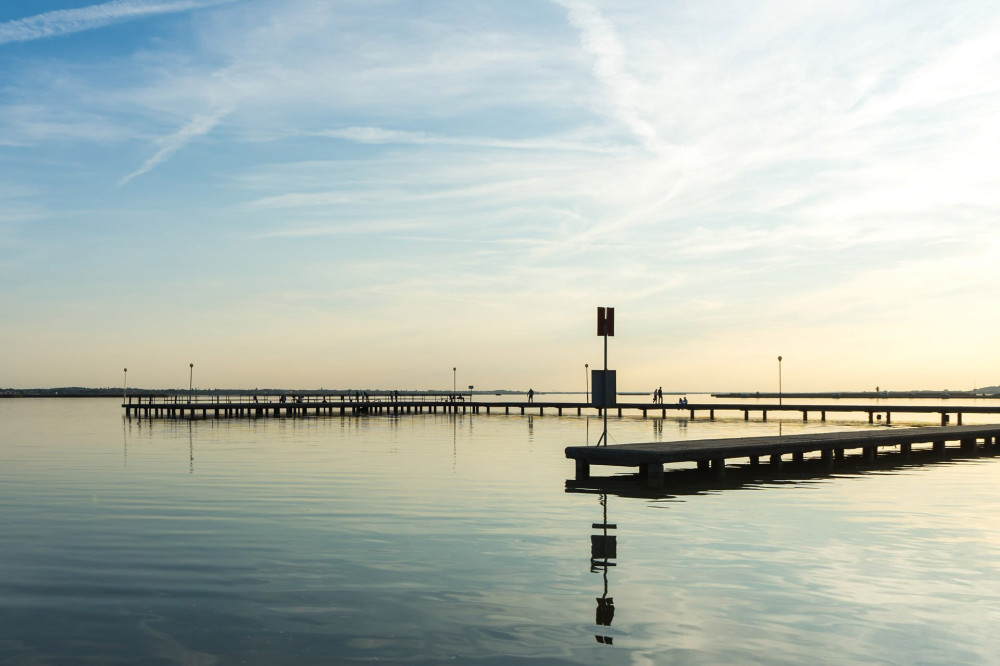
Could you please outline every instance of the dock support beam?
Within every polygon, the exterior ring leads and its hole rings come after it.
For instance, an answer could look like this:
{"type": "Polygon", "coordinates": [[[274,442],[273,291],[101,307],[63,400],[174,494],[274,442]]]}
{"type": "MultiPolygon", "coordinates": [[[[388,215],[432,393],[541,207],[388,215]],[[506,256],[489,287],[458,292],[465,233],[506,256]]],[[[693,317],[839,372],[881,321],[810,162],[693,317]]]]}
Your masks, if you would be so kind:
{"type": "Polygon", "coordinates": [[[718,478],[723,478],[725,475],[725,458],[719,458],[711,460],[711,467],[715,477],[718,478]]]}
{"type": "Polygon", "coordinates": [[[824,465],[826,469],[832,469],[834,462],[834,453],[832,449],[823,449],[821,452],[821,460],[824,465]]]}
{"type": "Polygon", "coordinates": [[[590,466],[588,461],[579,458],[575,460],[576,472],[576,480],[581,481],[589,479],[590,475],[590,466]]]}
{"type": "Polygon", "coordinates": [[[909,443],[904,443],[900,445],[900,451],[904,458],[909,458],[911,454],[912,449],[912,445],[909,443]]]}
{"type": "Polygon", "coordinates": [[[650,463],[642,465],[640,473],[644,478],[648,487],[653,488],[662,488],[664,485],[664,476],[663,465],[659,463],[650,463]]]}
{"type": "Polygon", "coordinates": [[[782,466],[782,459],[781,454],[772,454],[770,457],[770,465],[776,470],[780,470],[782,466]]]}
{"type": "Polygon", "coordinates": [[[945,441],[934,441],[933,444],[933,452],[940,455],[945,453],[945,445],[946,447],[945,441]]]}

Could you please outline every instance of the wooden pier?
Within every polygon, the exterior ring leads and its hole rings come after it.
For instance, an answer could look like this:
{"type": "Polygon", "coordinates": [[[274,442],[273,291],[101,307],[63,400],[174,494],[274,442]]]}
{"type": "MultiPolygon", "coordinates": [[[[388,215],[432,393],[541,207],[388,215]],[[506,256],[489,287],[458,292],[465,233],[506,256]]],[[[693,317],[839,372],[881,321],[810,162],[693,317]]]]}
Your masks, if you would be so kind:
{"type": "MultiPolygon", "coordinates": [[[[347,393],[280,398],[276,396],[259,397],[245,396],[136,395],[127,397],[122,405],[127,417],[162,418],[209,418],[332,415],[386,415],[439,413],[571,415],[602,414],[602,410],[586,402],[527,400],[476,400],[466,396],[433,393],[397,395],[389,393],[365,397],[347,393]]],[[[963,405],[953,404],[909,405],[828,403],[824,404],[717,403],[657,404],[646,402],[622,402],[608,409],[609,416],[640,415],[645,418],[685,414],[691,419],[702,418],[715,419],[717,413],[736,412],[749,421],[752,416],[766,422],[769,414],[800,413],[804,422],[811,416],[826,422],[828,413],[850,413],[866,415],[869,423],[892,424],[892,414],[937,414],[942,426],[950,424],[952,414],[956,417],[956,425],[962,425],[963,414],[1000,414],[1000,405],[963,405]]]]}
{"type": "Polygon", "coordinates": [[[860,450],[864,459],[874,462],[880,447],[896,447],[907,456],[914,444],[930,444],[935,452],[944,453],[947,442],[959,442],[963,450],[975,452],[981,439],[986,447],[996,447],[1000,436],[1000,424],[978,426],[942,426],[862,430],[798,434],[794,435],[671,441],[602,446],[577,446],[565,448],[566,457],[575,460],[577,481],[589,479],[591,466],[598,465],[638,468],[640,476],[650,487],[663,487],[664,464],[690,462],[696,463],[699,468],[723,476],[727,460],[748,459],[751,466],[761,464],[761,459],[766,458],[771,466],[781,466],[783,456],[791,456],[794,461],[803,461],[806,454],[819,454],[821,460],[832,469],[835,460],[844,459],[846,450],[860,450]]]}

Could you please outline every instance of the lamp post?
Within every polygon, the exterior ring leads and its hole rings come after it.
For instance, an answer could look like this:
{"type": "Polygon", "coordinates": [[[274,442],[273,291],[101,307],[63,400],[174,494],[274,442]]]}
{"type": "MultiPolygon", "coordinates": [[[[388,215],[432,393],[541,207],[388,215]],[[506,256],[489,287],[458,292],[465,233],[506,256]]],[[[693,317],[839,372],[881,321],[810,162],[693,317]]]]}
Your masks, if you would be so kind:
{"type": "Polygon", "coordinates": [[[190,370],[189,379],[189,402],[193,402],[193,363],[190,363],[189,366],[190,370]]]}
{"type": "Polygon", "coordinates": [[[124,368],[123,373],[124,371],[123,392],[123,402],[127,401],[127,368],[124,368]]]}
{"type": "Polygon", "coordinates": [[[781,366],[782,356],[779,355],[777,358],[778,362],[778,367],[779,389],[779,405],[783,404],[782,403],[782,391],[781,370],[781,366]]]}
{"type": "Polygon", "coordinates": [[[453,399],[452,397],[453,401],[454,399],[455,394],[457,394],[457,385],[456,376],[457,368],[453,366],[453,399]]]}
{"type": "Polygon", "coordinates": [[[589,364],[585,363],[585,384],[586,388],[585,395],[585,400],[588,404],[590,402],[589,397],[589,364]]]}

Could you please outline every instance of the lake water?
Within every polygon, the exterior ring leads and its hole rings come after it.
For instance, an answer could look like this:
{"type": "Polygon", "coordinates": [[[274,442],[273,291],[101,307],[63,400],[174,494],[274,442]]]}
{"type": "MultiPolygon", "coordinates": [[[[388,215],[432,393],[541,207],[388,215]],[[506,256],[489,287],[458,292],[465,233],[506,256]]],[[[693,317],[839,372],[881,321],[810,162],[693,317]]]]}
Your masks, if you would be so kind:
{"type": "MultiPolygon", "coordinates": [[[[726,488],[685,484],[653,495],[632,484],[615,485],[612,494],[567,491],[574,468],[563,447],[596,442],[600,421],[576,416],[431,415],[197,420],[123,420],[117,400],[0,400],[0,664],[128,663],[155,664],[398,663],[537,664],[996,664],[1000,646],[1000,519],[992,509],[1000,497],[1000,460],[987,456],[812,476],[792,471],[780,479],[734,478],[726,488]],[[606,515],[617,536],[616,566],[591,568],[591,537],[606,515]]],[[[613,441],[627,442],[869,427],[863,414],[854,421],[802,422],[800,414],[759,423],[734,415],[716,420],[611,418],[613,441]]]]}

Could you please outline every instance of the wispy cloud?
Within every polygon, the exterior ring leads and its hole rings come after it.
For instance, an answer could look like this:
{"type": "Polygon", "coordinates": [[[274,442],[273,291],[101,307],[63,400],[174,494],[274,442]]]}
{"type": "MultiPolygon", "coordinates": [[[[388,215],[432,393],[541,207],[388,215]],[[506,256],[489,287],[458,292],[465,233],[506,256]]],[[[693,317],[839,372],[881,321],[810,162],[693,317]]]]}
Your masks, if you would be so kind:
{"type": "Polygon", "coordinates": [[[626,52],[612,23],[606,19],[594,5],[584,0],[554,0],[568,10],[570,23],[581,32],[581,41],[584,49],[595,58],[594,73],[611,93],[611,103],[618,118],[649,148],[657,148],[660,143],[655,126],[646,120],[640,112],[640,100],[642,96],[642,87],[639,81],[628,73],[626,67],[626,52]]]}
{"type": "Polygon", "coordinates": [[[147,0],[114,0],[105,3],[74,9],[52,11],[0,24],[0,44],[23,42],[92,30],[121,22],[167,13],[173,13],[234,2],[237,0],[175,0],[163,2],[154,2],[147,0]]]}
{"type": "Polygon", "coordinates": [[[589,141],[582,137],[577,139],[541,138],[517,139],[501,139],[489,137],[463,136],[450,136],[417,131],[393,130],[377,127],[355,126],[343,128],[319,131],[310,134],[312,135],[345,140],[365,144],[396,144],[453,146],[525,150],[547,150],[580,151],[600,153],[621,152],[626,149],[622,147],[594,141],[592,136],[589,141]]]}
{"type": "Polygon", "coordinates": [[[123,186],[133,179],[150,171],[165,161],[173,154],[185,146],[193,140],[210,132],[229,113],[227,109],[197,115],[183,127],[176,132],[159,140],[160,149],[139,168],[120,179],[119,185],[123,186]]]}

